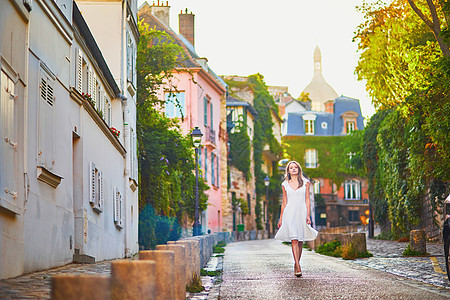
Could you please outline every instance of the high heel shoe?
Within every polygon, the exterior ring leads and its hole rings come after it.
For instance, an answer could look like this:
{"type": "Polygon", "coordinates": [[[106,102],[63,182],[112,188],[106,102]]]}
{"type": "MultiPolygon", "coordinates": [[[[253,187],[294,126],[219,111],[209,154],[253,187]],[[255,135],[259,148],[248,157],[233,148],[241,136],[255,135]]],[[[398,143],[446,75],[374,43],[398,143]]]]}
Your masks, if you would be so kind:
{"type": "Polygon", "coordinates": [[[296,277],[302,277],[302,272],[296,272],[294,273],[296,277]]]}

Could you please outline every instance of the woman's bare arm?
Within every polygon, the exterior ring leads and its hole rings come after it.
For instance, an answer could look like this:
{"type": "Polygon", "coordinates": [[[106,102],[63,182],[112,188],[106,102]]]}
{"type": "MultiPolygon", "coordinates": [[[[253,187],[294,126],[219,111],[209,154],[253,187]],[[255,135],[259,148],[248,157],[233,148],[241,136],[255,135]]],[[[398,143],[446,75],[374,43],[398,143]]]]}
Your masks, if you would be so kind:
{"type": "Polygon", "coordinates": [[[306,185],[306,195],[305,199],[307,214],[307,221],[306,219],[307,224],[311,224],[310,211],[310,182],[307,182],[306,185]]]}
{"type": "Polygon", "coordinates": [[[285,206],[287,205],[287,198],[286,191],[284,186],[282,186],[283,195],[282,200],[282,204],[281,208],[279,221],[278,224],[278,228],[281,227],[282,222],[282,218],[285,206]]]}

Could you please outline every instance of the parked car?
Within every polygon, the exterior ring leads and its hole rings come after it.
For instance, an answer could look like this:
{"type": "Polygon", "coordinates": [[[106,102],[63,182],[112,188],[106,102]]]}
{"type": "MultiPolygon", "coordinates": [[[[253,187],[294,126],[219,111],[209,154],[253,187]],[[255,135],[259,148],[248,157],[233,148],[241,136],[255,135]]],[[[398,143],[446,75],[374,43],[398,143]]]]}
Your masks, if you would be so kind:
{"type": "Polygon", "coordinates": [[[444,204],[444,213],[445,219],[443,227],[443,237],[444,245],[445,261],[447,274],[449,281],[450,279],[450,264],[449,257],[450,237],[450,194],[446,199],[445,203],[444,204]]]}

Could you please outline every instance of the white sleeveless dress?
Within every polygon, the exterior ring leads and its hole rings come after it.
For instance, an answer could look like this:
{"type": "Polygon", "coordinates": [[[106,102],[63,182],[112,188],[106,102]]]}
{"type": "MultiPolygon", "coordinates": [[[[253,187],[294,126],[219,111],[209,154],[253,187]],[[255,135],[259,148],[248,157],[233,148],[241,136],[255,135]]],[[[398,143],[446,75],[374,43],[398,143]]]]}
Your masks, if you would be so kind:
{"type": "Polygon", "coordinates": [[[316,230],[306,223],[307,210],[305,201],[306,195],[306,184],[308,180],[304,178],[304,183],[302,187],[295,190],[291,187],[287,181],[283,181],[282,185],[285,189],[287,197],[287,205],[285,206],[282,218],[282,224],[274,238],[276,239],[289,242],[292,240],[305,241],[310,241],[315,240],[318,234],[316,230]]]}

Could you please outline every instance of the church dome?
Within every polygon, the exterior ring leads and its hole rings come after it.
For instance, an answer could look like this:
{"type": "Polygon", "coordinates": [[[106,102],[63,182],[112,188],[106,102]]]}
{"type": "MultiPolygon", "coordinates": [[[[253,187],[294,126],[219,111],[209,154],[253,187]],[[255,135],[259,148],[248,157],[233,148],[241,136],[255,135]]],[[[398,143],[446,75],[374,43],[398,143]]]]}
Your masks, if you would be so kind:
{"type": "Polygon", "coordinates": [[[325,80],[322,73],[321,58],[321,54],[320,50],[317,45],[314,52],[314,75],[310,83],[305,88],[302,93],[308,93],[311,100],[311,110],[316,111],[325,111],[325,106],[324,104],[326,101],[333,100],[339,96],[334,89],[325,80]]]}

